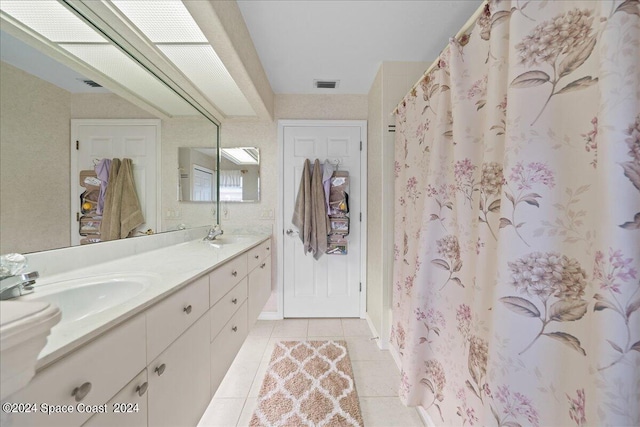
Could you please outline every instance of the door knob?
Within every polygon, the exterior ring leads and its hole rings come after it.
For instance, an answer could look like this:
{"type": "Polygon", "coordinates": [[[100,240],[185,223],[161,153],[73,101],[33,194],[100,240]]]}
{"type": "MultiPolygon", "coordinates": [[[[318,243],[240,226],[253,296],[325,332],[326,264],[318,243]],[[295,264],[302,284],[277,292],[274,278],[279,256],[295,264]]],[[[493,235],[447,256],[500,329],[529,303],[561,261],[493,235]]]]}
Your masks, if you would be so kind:
{"type": "Polygon", "coordinates": [[[289,230],[286,230],[286,234],[290,236],[294,234],[294,233],[298,233],[298,232],[291,229],[287,229],[289,230]]]}

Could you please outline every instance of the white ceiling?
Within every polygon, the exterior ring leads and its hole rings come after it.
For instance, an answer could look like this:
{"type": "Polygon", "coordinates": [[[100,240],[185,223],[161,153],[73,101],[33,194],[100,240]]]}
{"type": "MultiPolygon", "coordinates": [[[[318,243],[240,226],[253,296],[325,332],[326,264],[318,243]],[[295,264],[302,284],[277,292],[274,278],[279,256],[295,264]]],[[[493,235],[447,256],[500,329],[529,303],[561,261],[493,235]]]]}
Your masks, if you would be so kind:
{"type": "Polygon", "coordinates": [[[367,94],[382,61],[433,61],[448,42],[448,38],[455,35],[482,2],[481,0],[376,0],[299,0],[295,1],[269,0],[237,0],[239,6],[273,90],[277,93],[314,94],[367,94]],[[315,79],[340,80],[339,87],[335,89],[317,89],[312,85],[315,79]]]}

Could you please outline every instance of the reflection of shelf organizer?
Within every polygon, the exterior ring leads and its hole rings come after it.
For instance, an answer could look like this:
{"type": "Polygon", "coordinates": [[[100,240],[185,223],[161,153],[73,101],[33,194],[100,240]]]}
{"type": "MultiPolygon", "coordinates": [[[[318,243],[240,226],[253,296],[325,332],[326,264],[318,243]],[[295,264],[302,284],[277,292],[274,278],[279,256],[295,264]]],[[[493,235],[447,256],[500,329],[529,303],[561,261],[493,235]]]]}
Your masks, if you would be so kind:
{"type": "Polygon", "coordinates": [[[349,233],[350,226],[348,193],[349,185],[349,173],[346,171],[335,171],[332,176],[330,181],[329,206],[329,214],[330,228],[328,238],[328,243],[327,254],[340,255],[346,255],[348,252],[348,241],[346,237],[349,233]]]}
{"type": "Polygon", "coordinates": [[[82,170],[79,175],[80,185],[86,189],[80,196],[80,208],[82,216],[78,213],[79,230],[79,234],[85,238],[80,239],[80,244],[86,244],[100,242],[100,229],[102,216],[97,214],[96,212],[100,189],[100,185],[93,185],[85,180],[88,178],[98,178],[94,170],[82,170]]]}

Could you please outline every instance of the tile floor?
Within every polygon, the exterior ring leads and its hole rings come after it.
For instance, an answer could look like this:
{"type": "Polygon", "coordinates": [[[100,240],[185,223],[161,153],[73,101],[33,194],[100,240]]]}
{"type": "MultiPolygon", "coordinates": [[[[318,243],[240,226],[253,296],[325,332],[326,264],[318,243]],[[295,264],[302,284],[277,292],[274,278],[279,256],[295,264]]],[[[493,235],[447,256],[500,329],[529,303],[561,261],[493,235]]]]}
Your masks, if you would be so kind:
{"type": "Polygon", "coordinates": [[[351,360],[364,423],[366,427],[423,427],[423,422],[415,409],[405,407],[397,396],[400,378],[396,365],[388,351],[381,351],[371,339],[371,333],[366,321],[359,319],[287,319],[275,321],[258,321],[254,326],[199,423],[203,427],[220,427],[248,426],[255,406],[261,385],[276,341],[288,340],[337,339],[346,340],[351,360]]]}

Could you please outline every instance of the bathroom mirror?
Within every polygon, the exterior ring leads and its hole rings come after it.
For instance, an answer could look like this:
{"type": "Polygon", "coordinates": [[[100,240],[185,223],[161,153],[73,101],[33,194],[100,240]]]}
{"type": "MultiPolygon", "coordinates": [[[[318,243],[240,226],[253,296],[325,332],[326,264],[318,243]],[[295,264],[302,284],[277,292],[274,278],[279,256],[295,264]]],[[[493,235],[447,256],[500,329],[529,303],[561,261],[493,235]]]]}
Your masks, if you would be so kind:
{"type": "Polygon", "coordinates": [[[217,150],[204,147],[179,147],[178,152],[178,174],[180,178],[177,191],[179,202],[209,202],[216,199],[217,178],[219,180],[220,202],[258,202],[260,198],[260,158],[259,149],[255,147],[229,147],[220,149],[221,155],[219,162],[219,179],[216,175],[217,150]]]}
{"type": "MultiPolygon", "coordinates": [[[[70,218],[75,216],[70,207],[70,152],[71,148],[70,119],[161,119],[161,143],[158,147],[159,187],[156,191],[157,203],[157,227],[153,232],[163,232],[218,223],[216,200],[207,201],[211,206],[184,206],[175,200],[178,179],[174,166],[177,160],[176,148],[188,141],[217,152],[219,132],[218,125],[202,115],[200,109],[187,107],[179,114],[169,116],[158,113],[161,109],[145,108],[132,102],[137,95],[127,88],[132,96],[126,99],[99,86],[99,78],[89,77],[63,63],[60,58],[45,49],[36,49],[3,20],[0,35],[2,42],[0,62],[0,102],[1,120],[0,127],[1,157],[0,226],[0,253],[15,252],[28,253],[70,246],[73,229],[70,218]],[[59,83],[67,79],[69,86],[59,83]]],[[[188,102],[183,99],[176,102],[188,102]]]]}

